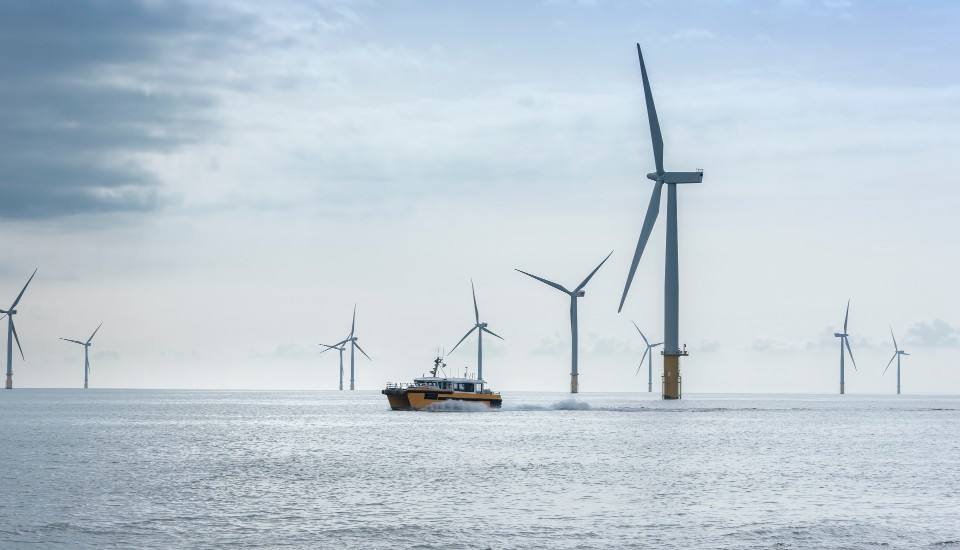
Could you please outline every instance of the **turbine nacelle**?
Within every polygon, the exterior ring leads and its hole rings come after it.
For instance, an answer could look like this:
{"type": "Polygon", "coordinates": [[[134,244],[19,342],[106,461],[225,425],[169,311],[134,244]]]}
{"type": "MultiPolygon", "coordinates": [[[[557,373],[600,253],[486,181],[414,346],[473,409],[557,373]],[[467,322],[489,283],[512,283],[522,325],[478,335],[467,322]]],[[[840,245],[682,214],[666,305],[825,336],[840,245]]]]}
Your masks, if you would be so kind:
{"type": "Polygon", "coordinates": [[[837,337],[848,337],[848,334],[844,333],[834,333],[834,336],[837,337]]]}
{"type": "Polygon", "coordinates": [[[662,172],[664,173],[652,172],[647,174],[647,178],[651,180],[669,184],[702,183],[703,173],[702,169],[694,172],[662,172]]]}
{"type": "Polygon", "coordinates": [[[583,290],[579,290],[581,291],[571,293],[572,296],[577,297],[584,297],[585,295],[585,291],[583,290]]]}

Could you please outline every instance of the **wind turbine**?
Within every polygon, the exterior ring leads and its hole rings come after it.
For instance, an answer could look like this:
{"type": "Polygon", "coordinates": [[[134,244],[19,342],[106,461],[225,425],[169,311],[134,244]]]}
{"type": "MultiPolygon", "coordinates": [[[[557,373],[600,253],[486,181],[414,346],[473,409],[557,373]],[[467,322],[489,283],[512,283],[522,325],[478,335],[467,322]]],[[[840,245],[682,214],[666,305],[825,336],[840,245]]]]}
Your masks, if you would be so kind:
{"type": "Polygon", "coordinates": [[[88,389],[88,377],[90,369],[89,358],[89,348],[91,345],[91,341],[99,329],[102,325],[102,322],[85,342],[63,338],[59,338],[62,340],[74,343],[84,346],[85,356],[84,379],[84,389],[88,389]]]}
{"type": "Polygon", "coordinates": [[[648,362],[648,392],[652,392],[652,359],[653,349],[663,344],[662,342],[651,344],[636,324],[635,322],[631,321],[642,337],[646,345],[646,349],[639,365],[637,373],[641,370],[644,358],[646,358],[648,362]]]}
{"type": "Polygon", "coordinates": [[[659,213],[661,193],[664,183],[668,186],[665,276],[664,329],[665,333],[664,354],[664,399],[680,399],[679,357],[689,355],[679,347],[679,275],[677,213],[677,184],[702,183],[703,170],[691,172],[668,172],[664,170],[663,153],[663,140],[641,49],[637,44],[646,105],[653,147],[656,171],[647,174],[647,179],[654,180],[655,184],[632,263],[628,275],[618,311],[622,309],[638,265],[659,213]]]}
{"type": "Polygon", "coordinates": [[[350,334],[347,339],[337,343],[335,346],[340,346],[349,343],[350,345],[350,390],[355,390],[355,354],[354,350],[355,348],[370,360],[373,361],[360,346],[357,342],[358,339],[355,335],[356,304],[353,313],[353,317],[350,334]]]}
{"type": "Polygon", "coordinates": [[[882,374],[884,374],[889,368],[895,357],[897,360],[897,394],[901,394],[901,375],[900,370],[901,364],[900,357],[904,355],[910,355],[910,354],[900,349],[897,344],[891,326],[891,337],[892,337],[895,350],[894,356],[890,360],[887,365],[882,374]]]}
{"type": "Polygon", "coordinates": [[[12,379],[12,344],[15,339],[23,360],[25,360],[20,342],[14,324],[13,317],[17,312],[16,308],[22,297],[27,287],[30,283],[37,272],[36,268],[12,304],[7,310],[0,310],[2,314],[1,319],[5,316],[8,318],[8,334],[7,357],[6,383],[5,388],[11,390],[13,386],[12,379]]]}
{"type": "Polygon", "coordinates": [[[577,315],[577,299],[585,296],[584,288],[594,275],[612,254],[612,250],[605,259],[572,291],[558,284],[518,269],[517,271],[563,292],[570,296],[571,303],[570,308],[571,333],[572,337],[572,361],[571,384],[571,393],[578,393],[578,338],[577,315]]]}
{"type": "Polygon", "coordinates": [[[473,296],[473,301],[475,312],[475,325],[461,339],[451,350],[451,354],[469,335],[475,331],[478,333],[478,357],[477,378],[482,386],[483,382],[482,359],[482,334],[485,332],[502,340],[502,337],[489,330],[486,322],[481,323],[479,320],[479,315],[476,298],[475,287],[471,278],[471,285],[473,296]]]}
{"type": "Polygon", "coordinates": [[[344,373],[343,362],[343,353],[346,349],[345,342],[349,340],[345,340],[334,345],[322,344],[318,344],[325,347],[327,347],[320,353],[323,353],[331,349],[335,349],[339,351],[339,363],[340,367],[339,372],[339,390],[343,391],[343,377],[344,373]]]}
{"type": "Polygon", "coordinates": [[[844,365],[845,347],[850,356],[851,362],[853,363],[855,370],[857,370],[854,358],[849,343],[847,331],[849,312],[850,300],[848,299],[843,328],[843,333],[834,333],[834,336],[840,338],[840,348],[841,352],[840,357],[840,393],[842,396],[845,392],[844,365]]]}

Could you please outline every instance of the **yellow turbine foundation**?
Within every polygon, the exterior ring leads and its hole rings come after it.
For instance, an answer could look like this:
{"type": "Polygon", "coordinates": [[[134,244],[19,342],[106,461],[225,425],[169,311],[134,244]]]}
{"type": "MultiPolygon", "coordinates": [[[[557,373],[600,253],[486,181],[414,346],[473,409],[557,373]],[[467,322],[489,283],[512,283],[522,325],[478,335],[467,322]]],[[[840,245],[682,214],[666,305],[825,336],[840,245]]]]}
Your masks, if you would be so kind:
{"type": "Polygon", "coordinates": [[[5,389],[12,389],[13,386],[12,381],[12,376],[8,374],[6,377],[6,380],[5,389]]]}
{"type": "Polygon", "coordinates": [[[662,395],[663,399],[681,399],[680,355],[686,355],[681,352],[681,354],[664,354],[662,385],[662,395]]]}
{"type": "Polygon", "coordinates": [[[571,393],[578,393],[578,374],[572,374],[571,377],[571,393]]]}

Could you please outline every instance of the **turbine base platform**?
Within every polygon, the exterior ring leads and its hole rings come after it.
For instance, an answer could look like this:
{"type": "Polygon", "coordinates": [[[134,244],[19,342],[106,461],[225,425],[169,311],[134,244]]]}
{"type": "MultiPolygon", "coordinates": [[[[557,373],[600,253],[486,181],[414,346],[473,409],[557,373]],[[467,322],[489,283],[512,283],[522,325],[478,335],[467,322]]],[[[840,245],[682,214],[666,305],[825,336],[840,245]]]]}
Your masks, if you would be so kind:
{"type": "Polygon", "coordinates": [[[578,374],[571,374],[571,393],[578,393],[578,374]]]}
{"type": "Polygon", "coordinates": [[[11,374],[7,374],[6,376],[6,380],[5,389],[13,389],[12,376],[11,374]]]}
{"type": "Polygon", "coordinates": [[[680,372],[680,357],[688,354],[684,351],[671,353],[663,352],[664,361],[663,365],[662,388],[662,398],[672,400],[681,398],[681,390],[682,384],[680,372]]]}

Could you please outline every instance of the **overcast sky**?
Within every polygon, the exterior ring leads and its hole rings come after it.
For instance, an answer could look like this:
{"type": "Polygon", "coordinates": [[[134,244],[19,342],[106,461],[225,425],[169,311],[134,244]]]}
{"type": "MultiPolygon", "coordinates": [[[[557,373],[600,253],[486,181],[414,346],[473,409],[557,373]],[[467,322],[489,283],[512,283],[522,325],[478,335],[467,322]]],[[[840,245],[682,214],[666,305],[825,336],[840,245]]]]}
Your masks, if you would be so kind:
{"type": "MultiPolygon", "coordinates": [[[[591,282],[580,305],[581,391],[646,391],[646,376],[634,376],[644,347],[630,320],[659,341],[663,334],[663,214],[644,256],[622,315],[616,310],[652,187],[653,160],[634,43],[642,44],[662,125],[667,170],[705,169],[704,183],[680,187],[681,339],[692,354],[682,362],[684,392],[837,392],[839,341],[846,299],[852,299],[849,333],[859,371],[848,370],[848,393],[893,393],[896,373],[880,374],[893,352],[889,325],[904,350],[903,393],[960,393],[960,221],[955,158],[960,145],[960,7],[948,2],[769,1],[313,2],[50,1],[0,2],[0,302],[7,307],[35,267],[38,271],[15,316],[27,361],[14,360],[17,387],[80,387],[83,350],[58,338],[85,339],[102,320],[92,351],[91,387],[336,389],[337,357],[316,345],[346,338],[355,302],[359,340],[374,361],[358,360],[358,388],[373,389],[426,372],[438,347],[451,348],[474,323],[469,280],[475,280],[481,316],[506,341],[485,341],[485,377],[499,390],[563,390],[570,387],[568,297],[514,271],[515,267],[573,287],[612,249],[613,255],[591,282]]],[[[476,369],[473,337],[447,359],[452,367],[476,369]]]]}

